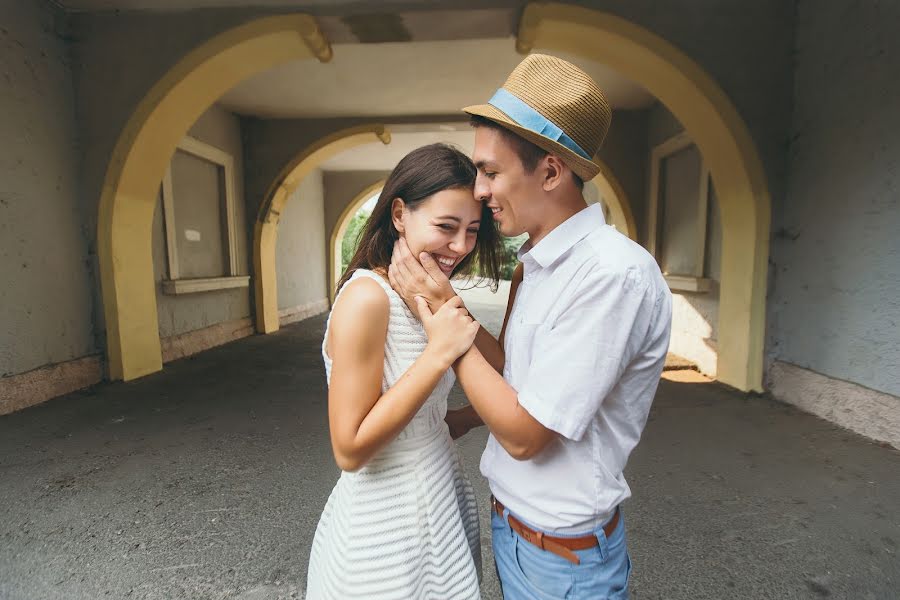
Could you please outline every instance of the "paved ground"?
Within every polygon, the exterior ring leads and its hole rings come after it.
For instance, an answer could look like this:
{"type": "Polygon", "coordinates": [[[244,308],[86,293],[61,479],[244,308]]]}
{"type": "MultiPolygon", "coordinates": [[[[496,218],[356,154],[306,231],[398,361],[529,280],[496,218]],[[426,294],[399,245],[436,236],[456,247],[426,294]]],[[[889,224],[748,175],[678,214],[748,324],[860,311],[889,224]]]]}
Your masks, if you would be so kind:
{"type": "MultiPolygon", "coordinates": [[[[319,317],[287,328],[272,336],[251,338],[169,365],[165,371],[128,384],[106,384],[0,418],[0,599],[191,598],[301,598],[311,538],[322,506],[337,476],[328,445],[324,377],[318,350],[325,319],[319,317]]],[[[683,599],[832,598],[897,600],[900,592],[900,454],[770,400],[736,393],[699,379],[700,384],[663,381],[643,441],[626,472],[636,495],[625,508],[635,569],[632,582],[634,599],[683,599]]],[[[486,436],[482,430],[461,441],[461,448],[481,500],[488,496],[476,466],[486,436]]],[[[500,598],[489,557],[485,564],[484,598],[500,598]]],[[[471,310],[495,328],[498,309],[472,300],[471,310]]],[[[489,546],[486,507],[483,503],[484,543],[489,546]]]]}

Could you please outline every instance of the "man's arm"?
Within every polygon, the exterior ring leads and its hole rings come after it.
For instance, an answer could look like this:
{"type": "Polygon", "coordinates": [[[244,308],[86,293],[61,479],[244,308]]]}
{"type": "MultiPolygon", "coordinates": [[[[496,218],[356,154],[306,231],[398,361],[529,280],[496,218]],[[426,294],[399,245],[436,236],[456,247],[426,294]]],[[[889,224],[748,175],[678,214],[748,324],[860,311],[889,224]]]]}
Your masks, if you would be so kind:
{"type": "Polygon", "coordinates": [[[548,323],[534,338],[536,348],[524,380],[514,389],[490,367],[477,348],[473,347],[457,361],[456,368],[459,382],[474,408],[499,442],[513,458],[523,460],[535,456],[559,435],[579,441],[595,416],[601,404],[619,380],[622,365],[630,362],[632,333],[646,326],[646,319],[652,311],[654,300],[647,293],[647,282],[623,272],[592,272],[561,301],[567,307],[552,323],[548,323]]]}
{"type": "Polygon", "coordinates": [[[473,347],[457,361],[455,369],[460,383],[472,406],[497,440],[512,457],[518,460],[526,460],[536,455],[555,439],[557,433],[545,427],[535,419],[519,404],[517,393],[488,362],[477,347],[473,347]]]}
{"type": "MultiPolygon", "coordinates": [[[[472,429],[486,424],[472,405],[467,405],[459,409],[448,411],[446,420],[450,428],[452,439],[457,439],[472,429]]],[[[505,351],[503,344],[505,333],[515,300],[518,287],[523,278],[523,266],[520,262],[513,272],[507,306],[499,338],[499,344],[505,360],[505,351]]],[[[483,355],[485,346],[496,340],[482,327],[475,341],[475,345],[483,355]],[[479,339],[483,342],[479,346],[479,339]],[[485,335],[489,339],[484,339],[485,335]]],[[[497,365],[488,361],[498,372],[502,373],[503,364],[497,365]]]]}

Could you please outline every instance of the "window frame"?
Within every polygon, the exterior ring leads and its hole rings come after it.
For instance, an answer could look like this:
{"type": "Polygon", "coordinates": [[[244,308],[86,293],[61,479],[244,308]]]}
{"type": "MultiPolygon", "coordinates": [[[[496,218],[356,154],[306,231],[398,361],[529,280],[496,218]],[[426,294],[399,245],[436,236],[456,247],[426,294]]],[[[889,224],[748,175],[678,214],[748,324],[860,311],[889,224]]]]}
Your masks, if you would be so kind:
{"type": "MultiPolygon", "coordinates": [[[[699,293],[708,292],[712,286],[712,281],[704,277],[704,273],[708,233],[707,229],[709,194],[711,182],[711,172],[701,152],[700,179],[699,192],[697,200],[698,230],[703,235],[698,235],[695,251],[694,273],[663,274],[671,290],[699,293]]],[[[650,179],[648,205],[647,234],[647,248],[661,266],[661,239],[662,231],[660,226],[661,190],[661,168],[665,159],[695,144],[692,138],[685,132],[681,132],[653,147],[650,156],[650,179]]]]}
{"type": "Polygon", "coordinates": [[[249,287],[249,275],[241,275],[237,247],[235,183],[234,168],[235,161],[232,155],[216,147],[186,135],[177,145],[176,152],[181,151],[211,163],[223,169],[225,204],[225,230],[223,240],[227,248],[227,276],[194,278],[181,278],[179,274],[177,239],[174,204],[175,198],[172,177],[172,161],[170,160],[162,182],[162,199],[167,255],[168,279],[163,279],[162,286],[164,294],[177,295],[235,288],[249,287]]]}

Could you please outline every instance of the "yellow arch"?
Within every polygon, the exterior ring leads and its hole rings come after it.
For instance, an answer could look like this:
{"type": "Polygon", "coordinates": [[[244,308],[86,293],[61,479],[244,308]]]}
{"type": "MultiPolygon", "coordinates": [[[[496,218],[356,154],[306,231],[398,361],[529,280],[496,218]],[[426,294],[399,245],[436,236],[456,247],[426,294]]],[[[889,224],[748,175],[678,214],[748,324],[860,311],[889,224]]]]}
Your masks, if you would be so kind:
{"type": "Polygon", "coordinates": [[[98,253],[106,328],[107,352],[110,379],[132,379],[162,369],[158,328],[151,249],[152,219],[160,183],[177,144],[192,124],[217,98],[240,81],[256,73],[288,61],[315,56],[324,62],[331,59],[331,49],[311,16],[298,14],[261,19],[220,34],[186,55],[157,82],[134,111],[119,137],[107,168],[99,204],[98,227],[98,253]]]}
{"type": "Polygon", "coordinates": [[[567,52],[601,62],[641,85],[662,101],[690,133],[710,168],[721,209],[723,230],[718,342],[719,348],[718,379],[741,390],[762,390],[766,282],[770,220],[770,198],[762,165],[745,123],[720,87],[699,65],[659,36],[626,20],[597,11],[564,4],[531,3],[527,6],[520,23],[516,49],[525,54],[535,48],[567,52]]]}
{"type": "Polygon", "coordinates": [[[390,141],[390,134],[384,125],[374,124],[345,129],[329,135],[310,145],[285,166],[270,188],[260,209],[254,229],[254,264],[257,331],[264,333],[271,333],[278,330],[279,324],[275,263],[277,234],[277,225],[285,204],[302,180],[313,170],[327,159],[347,149],[364,144],[380,141],[387,145],[390,141]]]}
{"type": "Polygon", "coordinates": [[[638,241],[638,232],[631,208],[631,203],[620,183],[606,163],[595,157],[593,161],[600,166],[600,173],[591,182],[596,185],[607,202],[607,206],[609,210],[612,223],[619,231],[624,233],[634,241],[638,241]]]}
{"type": "Polygon", "coordinates": [[[342,211],[331,231],[328,249],[328,284],[329,300],[333,303],[336,291],[335,287],[341,275],[341,244],[350,220],[365,202],[377,191],[384,187],[387,180],[383,178],[362,189],[342,211]]]}

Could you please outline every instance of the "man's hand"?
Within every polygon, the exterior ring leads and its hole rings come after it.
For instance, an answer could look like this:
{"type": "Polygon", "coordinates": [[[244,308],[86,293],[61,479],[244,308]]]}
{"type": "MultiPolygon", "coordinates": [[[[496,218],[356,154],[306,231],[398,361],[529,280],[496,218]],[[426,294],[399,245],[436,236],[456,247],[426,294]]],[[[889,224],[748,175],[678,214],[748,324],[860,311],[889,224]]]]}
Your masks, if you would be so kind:
{"type": "Polygon", "coordinates": [[[419,317],[415,297],[422,297],[429,305],[431,312],[435,312],[446,302],[456,295],[447,277],[441,270],[430,254],[423,251],[417,259],[411,252],[405,240],[401,238],[395,243],[391,263],[388,270],[388,276],[392,287],[404,300],[411,310],[419,317]]]}
{"type": "Polygon", "coordinates": [[[451,437],[454,441],[466,434],[473,428],[484,425],[470,405],[459,409],[451,409],[446,412],[445,420],[448,425],[451,437]]]}

